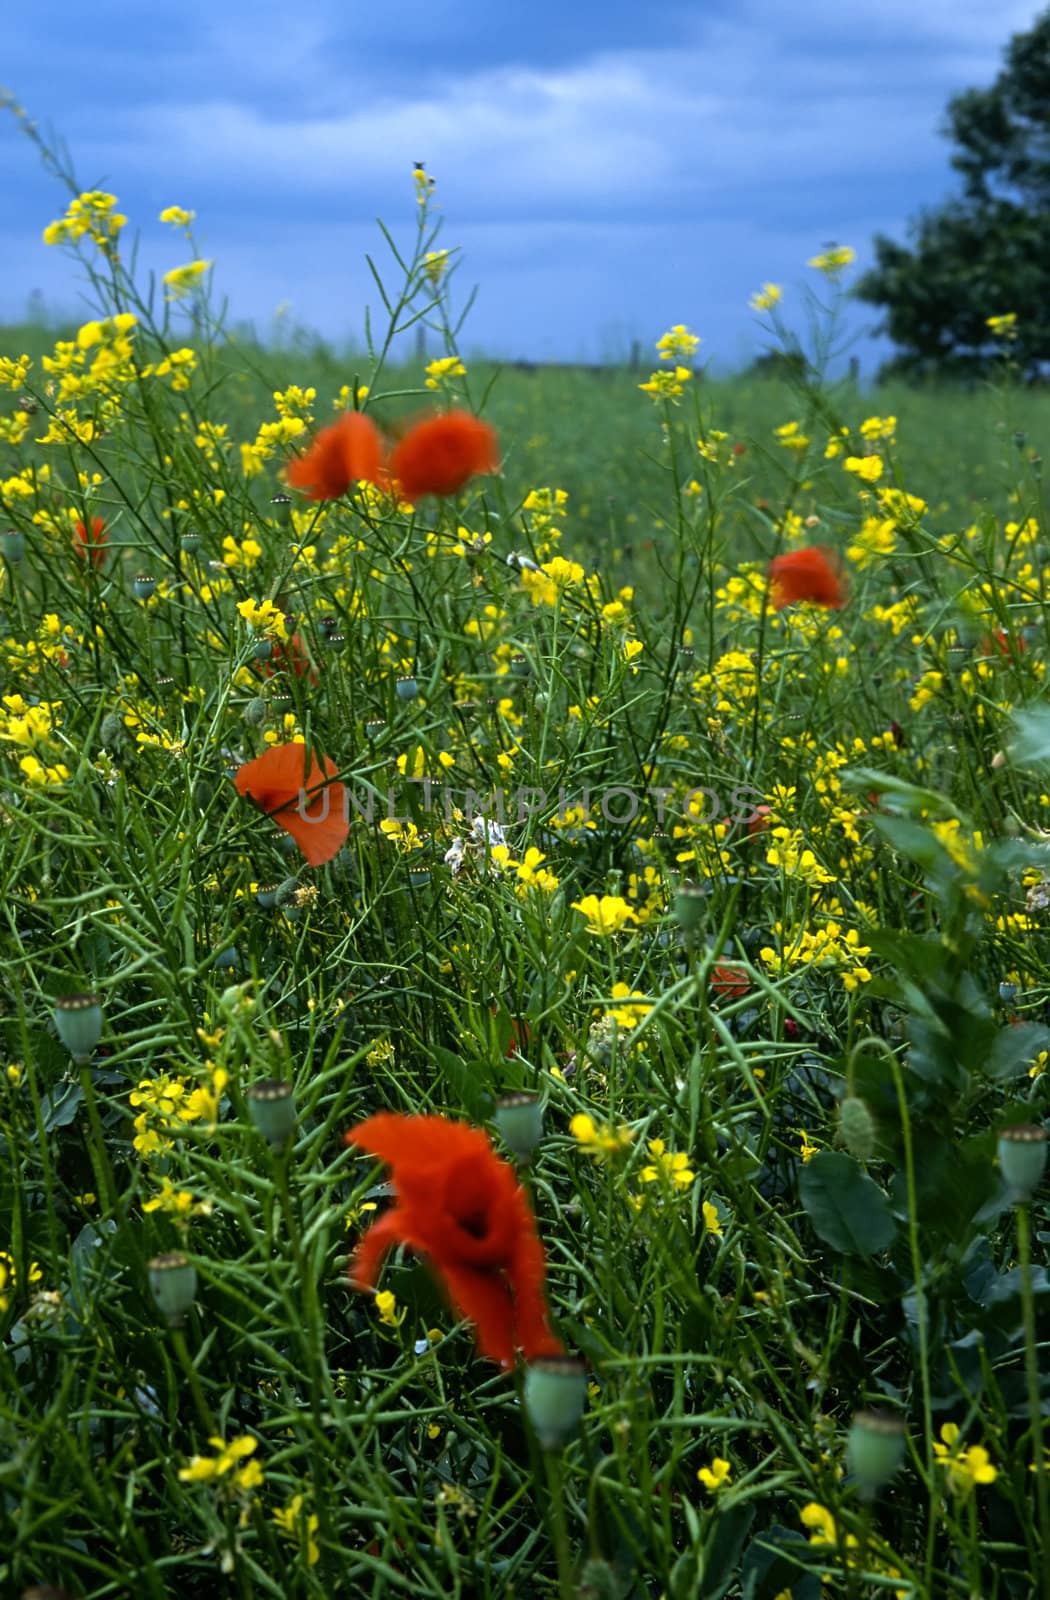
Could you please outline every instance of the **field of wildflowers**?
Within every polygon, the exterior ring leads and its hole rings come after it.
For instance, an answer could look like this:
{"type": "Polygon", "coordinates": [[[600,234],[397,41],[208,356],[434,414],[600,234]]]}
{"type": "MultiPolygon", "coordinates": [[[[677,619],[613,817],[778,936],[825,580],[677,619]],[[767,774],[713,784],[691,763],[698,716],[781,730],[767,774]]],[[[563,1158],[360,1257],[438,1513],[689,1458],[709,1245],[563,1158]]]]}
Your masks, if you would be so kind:
{"type": "MultiPolygon", "coordinates": [[[[173,269],[141,282],[116,197],[77,189],[44,238],[78,258],[96,314],[56,342],[0,352],[2,883],[0,1145],[0,1591],[5,1596],[495,1596],[667,1600],[1050,1596],[1045,1138],[1050,1056],[1050,719],[1045,711],[1050,553],[1038,431],[1046,405],[1012,383],[1009,313],[990,306],[1003,347],[1002,377],[948,459],[948,402],[866,396],[825,378],[850,251],[814,258],[814,344],[791,389],[702,382],[696,334],[678,325],[658,341],[651,377],[497,377],[460,356],[456,253],[440,245],[433,181],[417,168],[414,248],[387,247],[359,372],[270,355],[227,336],[188,209],[170,206],[173,269]],[[443,353],[412,372],[390,354],[420,324],[443,353]],[[897,420],[924,405],[923,437],[897,420]]],[[[762,286],[754,308],[787,343],[777,285],[762,286]]]]}

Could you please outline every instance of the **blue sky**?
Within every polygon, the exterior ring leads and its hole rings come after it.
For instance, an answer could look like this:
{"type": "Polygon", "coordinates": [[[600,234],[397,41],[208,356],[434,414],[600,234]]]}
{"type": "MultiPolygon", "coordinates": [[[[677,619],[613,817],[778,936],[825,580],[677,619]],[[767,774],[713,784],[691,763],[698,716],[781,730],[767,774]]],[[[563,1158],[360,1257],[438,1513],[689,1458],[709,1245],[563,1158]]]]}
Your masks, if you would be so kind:
{"type": "MultiPolygon", "coordinates": [[[[1043,7],[1028,0],[809,0],[791,7],[774,0],[531,0],[468,0],[450,7],[418,0],[301,0],[299,7],[233,0],[146,9],[139,0],[38,0],[3,43],[0,77],[40,126],[65,140],[83,185],[113,190],[141,235],[141,262],[162,271],[185,259],[182,243],[155,219],[172,202],[197,210],[197,237],[236,319],[268,331],[277,310],[336,339],[361,338],[365,303],[377,303],[363,254],[382,252],[377,215],[402,237],[415,219],[411,166],[421,158],[436,178],[445,245],[463,252],[456,289],[481,288],[462,343],[504,358],[605,360],[623,355],[635,337],[649,346],[670,323],[685,321],[704,338],[700,354],[721,366],[739,365],[766,343],[747,298],[765,279],[783,283],[789,318],[801,305],[807,258],[831,240],[854,245],[863,268],[875,231],[903,237],[909,217],[953,190],[948,144],[937,134],[950,93],[995,77],[1008,36],[1030,25],[1043,7]]],[[[0,319],[21,317],[34,289],[54,312],[82,310],[75,266],[40,240],[42,227],[65,208],[65,197],[9,116],[0,118],[0,319]]],[[[850,311],[855,329],[874,321],[871,307],[850,311]]],[[[867,339],[860,351],[870,367],[881,348],[867,339]]]]}

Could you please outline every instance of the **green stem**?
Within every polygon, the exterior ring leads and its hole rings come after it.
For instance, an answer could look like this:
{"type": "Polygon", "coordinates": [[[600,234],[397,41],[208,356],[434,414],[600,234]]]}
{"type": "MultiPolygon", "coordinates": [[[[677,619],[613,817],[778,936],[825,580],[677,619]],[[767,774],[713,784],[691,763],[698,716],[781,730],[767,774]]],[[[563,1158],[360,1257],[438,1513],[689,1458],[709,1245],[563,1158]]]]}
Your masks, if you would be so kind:
{"type": "Polygon", "coordinates": [[[894,1052],[881,1041],[871,1039],[872,1044],[878,1043],[890,1064],[897,1096],[904,1150],[908,1206],[908,1232],[916,1301],[916,1316],[919,1346],[928,1503],[928,1521],[925,1560],[925,1580],[928,1590],[931,1586],[935,1550],[937,1507],[936,1472],[933,1445],[932,1405],[929,1374],[927,1305],[923,1282],[923,1266],[919,1240],[914,1160],[909,1113],[900,1065],[894,1052]]]}
{"type": "Polygon", "coordinates": [[[574,1568],[565,1513],[563,1472],[561,1456],[548,1450],[544,1455],[547,1485],[550,1505],[552,1532],[558,1571],[560,1600],[574,1600],[575,1593],[574,1568]]]}
{"type": "Polygon", "coordinates": [[[1037,1350],[1034,1296],[1032,1277],[1030,1221],[1028,1203],[1019,1203],[1016,1207],[1017,1239],[1025,1348],[1025,1363],[1032,1449],[1036,1480],[1039,1545],[1044,1554],[1041,1575],[1041,1590],[1044,1600],[1050,1600],[1050,1565],[1044,1557],[1050,1550],[1050,1499],[1047,1482],[1047,1464],[1044,1456],[1040,1381],[1037,1350]]]}

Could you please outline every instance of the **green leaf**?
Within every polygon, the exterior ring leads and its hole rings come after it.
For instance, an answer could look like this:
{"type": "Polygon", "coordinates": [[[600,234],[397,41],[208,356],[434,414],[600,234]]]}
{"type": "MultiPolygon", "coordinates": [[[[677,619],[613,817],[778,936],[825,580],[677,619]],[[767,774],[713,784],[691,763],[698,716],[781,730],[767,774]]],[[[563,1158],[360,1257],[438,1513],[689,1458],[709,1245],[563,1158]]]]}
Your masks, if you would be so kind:
{"type": "Polygon", "coordinates": [[[743,1547],[755,1517],[755,1508],[751,1503],[729,1507],[716,1515],[714,1534],[705,1545],[703,1574],[697,1592],[698,1600],[719,1600],[737,1576],[743,1547]]]}
{"type": "Polygon", "coordinates": [[[818,1236],[842,1253],[869,1256],[888,1247],[897,1232],[884,1192],[861,1169],[853,1158],[844,1153],[822,1151],[803,1168],[799,1184],[802,1203],[818,1236]]]}
{"type": "Polygon", "coordinates": [[[1050,1028],[1038,1023],[1020,1023],[1004,1027],[995,1039],[984,1067],[988,1076],[998,1081],[1024,1076],[1040,1052],[1050,1050],[1050,1028]]]}

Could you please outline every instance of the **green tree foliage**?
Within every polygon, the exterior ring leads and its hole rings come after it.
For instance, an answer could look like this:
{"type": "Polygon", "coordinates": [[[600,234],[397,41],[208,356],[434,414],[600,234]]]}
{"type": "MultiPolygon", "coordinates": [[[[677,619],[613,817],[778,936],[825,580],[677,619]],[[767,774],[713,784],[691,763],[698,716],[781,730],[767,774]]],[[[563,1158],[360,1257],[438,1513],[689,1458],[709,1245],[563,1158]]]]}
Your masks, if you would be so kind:
{"type": "Polygon", "coordinates": [[[917,377],[978,375],[1001,353],[1002,345],[987,327],[987,317],[1015,313],[1017,321],[1011,352],[1026,377],[1037,377],[1050,364],[1050,8],[1026,32],[1015,35],[1006,47],[1004,68],[990,87],[965,90],[949,102],[945,131],[955,147],[951,163],[964,179],[962,196],[923,213],[911,224],[911,248],[879,235],[875,241],[877,264],[857,285],[858,297],[887,311],[882,326],[900,349],[885,371],[917,377]]]}

